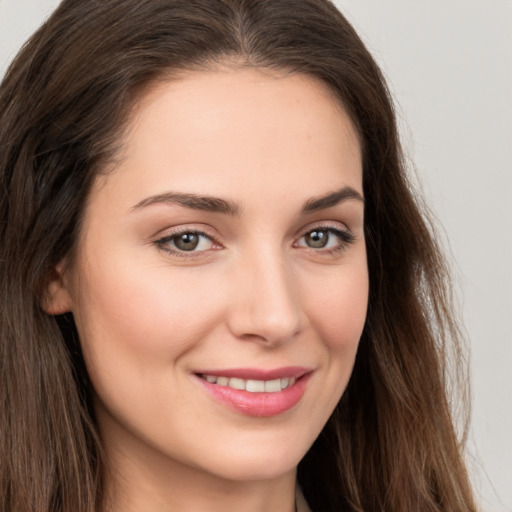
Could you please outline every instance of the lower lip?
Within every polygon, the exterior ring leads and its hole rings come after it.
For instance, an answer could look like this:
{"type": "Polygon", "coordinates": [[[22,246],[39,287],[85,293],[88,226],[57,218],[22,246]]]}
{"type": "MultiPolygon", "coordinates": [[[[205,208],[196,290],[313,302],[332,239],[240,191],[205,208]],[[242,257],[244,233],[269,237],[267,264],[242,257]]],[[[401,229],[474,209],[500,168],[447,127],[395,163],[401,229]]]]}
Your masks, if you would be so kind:
{"type": "Polygon", "coordinates": [[[300,378],[291,386],[279,392],[265,392],[255,393],[210,383],[198,376],[196,377],[212,397],[227,407],[245,415],[257,417],[270,417],[279,415],[293,408],[301,399],[305,392],[311,373],[309,373],[300,378]]]}

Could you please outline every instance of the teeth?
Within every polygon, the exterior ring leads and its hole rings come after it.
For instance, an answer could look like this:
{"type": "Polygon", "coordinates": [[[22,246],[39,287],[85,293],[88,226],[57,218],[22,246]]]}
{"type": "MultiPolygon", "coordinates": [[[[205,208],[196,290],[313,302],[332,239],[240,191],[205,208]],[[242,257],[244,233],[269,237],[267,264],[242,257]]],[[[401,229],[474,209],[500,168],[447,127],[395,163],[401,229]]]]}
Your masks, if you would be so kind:
{"type": "Polygon", "coordinates": [[[239,378],[230,378],[228,384],[228,386],[234,389],[241,390],[242,390],[246,389],[244,380],[239,378]]]}
{"type": "Polygon", "coordinates": [[[264,381],[252,380],[247,380],[246,383],[246,391],[253,392],[264,392],[265,390],[265,383],[264,381]]]}
{"type": "Polygon", "coordinates": [[[249,380],[231,377],[233,378],[211,375],[202,375],[202,378],[208,382],[222,386],[227,386],[237,390],[245,390],[249,392],[261,393],[262,392],[268,392],[272,393],[281,391],[295,384],[297,378],[293,377],[289,378],[288,377],[266,381],[247,379],[249,380]]]}
{"type": "Polygon", "coordinates": [[[265,381],[264,386],[265,393],[266,392],[276,392],[281,391],[281,380],[279,379],[275,379],[277,380],[265,381]]]}

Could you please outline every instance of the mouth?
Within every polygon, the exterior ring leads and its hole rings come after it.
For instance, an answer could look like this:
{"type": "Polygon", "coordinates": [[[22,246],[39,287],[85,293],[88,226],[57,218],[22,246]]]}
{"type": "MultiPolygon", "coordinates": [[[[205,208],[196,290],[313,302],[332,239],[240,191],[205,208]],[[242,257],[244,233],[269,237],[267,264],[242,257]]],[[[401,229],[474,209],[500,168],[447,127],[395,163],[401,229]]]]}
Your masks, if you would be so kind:
{"type": "Polygon", "coordinates": [[[230,377],[202,374],[198,376],[203,379],[208,383],[231,388],[237,390],[241,390],[253,393],[277,393],[294,385],[296,381],[296,377],[287,377],[270,380],[266,380],[244,379],[236,377],[230,377]]]}
{"type": "Polygon", "coordinates": [[[213,370],[205,370],[194,374],[197,379],[210,396],[218,403],[242,414],[257,417],[270,417],[284,413],[298,404],[304,395],[312,370],[301,367],[288,367],[274,370],[238,369],[217,371],[213,370]]]}

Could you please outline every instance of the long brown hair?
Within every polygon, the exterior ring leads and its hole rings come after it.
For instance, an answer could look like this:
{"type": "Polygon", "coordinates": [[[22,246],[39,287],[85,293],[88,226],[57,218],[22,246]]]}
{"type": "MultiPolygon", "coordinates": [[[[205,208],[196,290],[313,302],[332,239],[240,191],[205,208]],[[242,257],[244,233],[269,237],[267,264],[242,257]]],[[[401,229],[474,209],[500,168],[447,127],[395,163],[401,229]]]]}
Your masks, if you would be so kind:
{"type": "Polygon", "coordinates": [[[89,512],[101,509],[103,473],[102,450],[90,401],[91,390],[71,315],[50,317],[41,308],[46,285],[56,264],[73,251],[92,180],[116,155],[116,145],[134,104],[146,85],[181,70],[210,68],[225,62],[309,74],[329,84],[351,117],[363,142],[365,221],[370,287],[368,315],[350,384],[326,426],[299,466],[298,479],[313,511],[475,511],[447,394],[447,353],[456,354],[454,370],[461,367],[459,334],[453,319],[447,270],[422,207],[411,191],[398,139],[393,105],[380,71],[353,28],[329,0],[66,0],[33,36],[10,67],[0,89],[0,397],[0,507],[2,511],[89,512]]]}

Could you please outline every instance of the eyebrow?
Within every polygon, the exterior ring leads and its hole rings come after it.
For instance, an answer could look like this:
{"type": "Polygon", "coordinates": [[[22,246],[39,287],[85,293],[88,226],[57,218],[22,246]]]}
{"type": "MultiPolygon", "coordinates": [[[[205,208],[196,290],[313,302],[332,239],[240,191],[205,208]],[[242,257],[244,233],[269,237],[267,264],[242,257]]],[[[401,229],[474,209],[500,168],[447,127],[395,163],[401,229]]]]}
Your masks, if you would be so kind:
{"type": "MultiPolygon", "coordinates": [[[[163,203],[176,204],[192,209],[224,214],[232,216],[239,216],[242,210],[242,206],[232,201],[210,196],[201,196],[196,194],[186,193],[169,192],[161,194],[155,195],[144,199],[138,203],[131,209],[132,211],[155,204],[163,203]]],[[[322,196],[309,198],[304,204],[302,208],[302,213],[310,213],[335,206],[340,203],[349,200],[357,200],[365,203],[361,194],[351,187],[346,186],[336,191],[328,193],[322,196]]]]}
{"type": "Polygon", "coordinates": [[[164,203],[177,204],[192,209],[220,213],[235,216],[239,215],[241,210],[239,205],[231,201],[209,196],[200,196],[195,194],[168,192],[143,199],[132,208],[132,211],[151,205],[159,203],[164,203]]]}
{"type": "Polygon", "coordinates": [[[364,199],[361,194],[351,187],[346,186],[334,192],[318,197],[310,198],[304,205],[302,209],[302,213],[309,213],[335,206],[338,204],[347,200],[357,200],[364,203],[364,199]]]}

